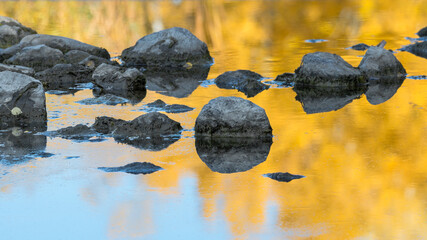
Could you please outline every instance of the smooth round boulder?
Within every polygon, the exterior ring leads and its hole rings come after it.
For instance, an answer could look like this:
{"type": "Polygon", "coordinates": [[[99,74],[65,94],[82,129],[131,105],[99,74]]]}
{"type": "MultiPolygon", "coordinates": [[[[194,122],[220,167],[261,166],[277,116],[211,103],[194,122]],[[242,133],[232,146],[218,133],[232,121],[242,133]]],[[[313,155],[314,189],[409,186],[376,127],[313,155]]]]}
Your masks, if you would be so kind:
{"type": "Polygon", "coordinates": [[[365,55],[360,63],[359,68],[361,71],[369,77],[376,77],[397,76],[401,76],[406,75],[406,71],[402,65],[396,57],[395,57],[393,53],[381,47],[371,46],[367,51],[365,55]]]}
{"type": "Polygon", "coordinates": [[[125,49],[122,53],[121,57],[127,66],[139,66],[152,68],[161,67],[185,67],[208,66],[214,62],[210,55],[206,44],[200,40],[189,31],[183,28],[175,27],[150,34],[138,40],[135,46],[125,49]]]}
{"type": "Polygon", "coordinates": [[[248,137],[255,138],[272,137],[272,129],[266,113],[264,109],[253,103],[251,101],[236,97],[219,97],[212,100],[202,108],[202,109],[196,120],[195,127],[195,133],[196,137],[248,137]]]}

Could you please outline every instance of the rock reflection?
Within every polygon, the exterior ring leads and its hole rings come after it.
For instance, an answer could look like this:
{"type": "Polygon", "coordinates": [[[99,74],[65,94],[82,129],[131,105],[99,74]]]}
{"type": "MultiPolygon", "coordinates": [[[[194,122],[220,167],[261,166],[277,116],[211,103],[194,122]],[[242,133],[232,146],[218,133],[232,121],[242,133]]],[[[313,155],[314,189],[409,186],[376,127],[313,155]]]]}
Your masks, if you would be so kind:
{"type": "Polygon", "coordinates": [[[171,145],[176,142],[180,139],[181,135],[173,135],[175,136],[162,137],[164,136],[145,138],[140,138],[118,137],[114,137],[115,142],[126,144],[137,148],[142,150],[155,151],[159,151],[163,150],[167,148],[171,145]]]}
{"type": "Polygon", "coordinates": [[[301,102],[304,111],[308,114],[320,113],[325,112],[335,111],[342,108],[353,101],[355,99],[359,98],[366,90],[366,88],[350,89],[330,87],[296,87],[292,89],[298,94],[295,98],[297,101],[301,102]]]}
{"type": "Polygon", "coordinates": [[[402,77],[398,78],[385,78],[374,80],[370,80],[367,92],[365,94],[367,99],[369,103],[373,105],[377,105],[385,102],[394,96],[394,95],[401,86],[405,79],[405,77],[402,77]]]}
{"type": "Polygon", "coordinates": [[[181,69],[168,71],[162,70],[148,70],[144,72],[147,81],[146,85],[147,89],[157,92],[166,96],[170,96],[178,98],[182,98],[187,97],[200,85],[201,81],[206,80],[210,69],[210,67],[203,68],[181,69]]]}
{"type": "Polygon", "coordinates": [[[222,173],[227,173],[244,172],[249,170],[258,165],[266,160],[269,153],[272,142],[271,138],[258,139],[238,138],[196,138],[195,147],[200,158],[212,171],[222,173]]]}
{"type": "Polygon", "coordinates": [[[49,157],[52,155],[44,152],[46,147],[47,141],[46,136],[42,135],[36,135],[29,133],[25,133],[22,129],[18,128],[14,128],[10,131],[4,132],[0,132],[0,164],[8,165],[15,164],[23,163],[32,159],[36,157],[49,157]]]}

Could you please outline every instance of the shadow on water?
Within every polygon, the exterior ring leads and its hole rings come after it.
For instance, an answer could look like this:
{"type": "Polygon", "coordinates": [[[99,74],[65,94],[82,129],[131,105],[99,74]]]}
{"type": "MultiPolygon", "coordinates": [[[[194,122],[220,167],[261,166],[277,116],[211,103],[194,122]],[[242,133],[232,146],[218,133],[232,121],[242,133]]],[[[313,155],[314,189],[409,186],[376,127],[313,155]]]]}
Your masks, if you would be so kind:
{"type": "Polygon", "coordinates": [[[304,111],[308,114],[327,112],[339,110],[354,100],[359,98],[366,91],[366,87],[355,89],[348,89],[329,87],[294,87],[293,89],[298,95],[294,98],[301,103],[304,111]]]}
{"type": "Polygon", "coordinates": [[[272,138],[260,139],[234,138],[196,138],[195,144],[197,152],[200,158],[212,171],[222,173],[227,173],[244,172],[249,170],[258,165],[266,160],[269,154],[272,142],[272,138]]]}
{"type": "Polygon", "coordinates": [[[178,98],[184,98],[189,96],[200,85],[201,81],[206,80],[210,69],[210,67],[201,68],[183,69],[168,71],[163,69],[161,70],[148,70],[144,72],[147,81],[146,86],[148,90],[155,91],[166,96],[170,96],[178,98]]]}
{"type": "Polygon", "coordinates": [[[369,103],[373,105],[377,105],[383,103],[392,98],[397,91],[401,86],[403,83],[405,79],[405,77],[396,78],[398,77],[394,78],[383,78],[374,80],[370,80],[367,92],[365,94],[367,99],[369,103]]]}
{"type": "Polygon", "coordinates": [[[17,164],[23,163],[28,161],[37,157],[49,157],[53,154],[46,153],[45,150],[47,142],[46,136],[42,135],[35,135],[31,133],[24,133],[20,128],[15,128],[11,131],[5,132],[0,132],[0,164],[8,165],[17,164]]]}

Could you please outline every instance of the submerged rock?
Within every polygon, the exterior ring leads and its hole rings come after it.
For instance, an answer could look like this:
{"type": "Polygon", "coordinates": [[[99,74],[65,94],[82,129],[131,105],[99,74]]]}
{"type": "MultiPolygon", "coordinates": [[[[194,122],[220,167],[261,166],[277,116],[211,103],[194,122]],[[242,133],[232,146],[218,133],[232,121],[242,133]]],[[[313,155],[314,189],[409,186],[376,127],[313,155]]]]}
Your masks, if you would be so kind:
{"type": "Polygon", "coordinates": [[[148,70],[144,72],[147,82],[146,86],[148,90],[155,91],[163,95],[170,96],[178,98],[183,98],[187,97],[199,86],[202,81],[206,80],[210,69],[209,66],[205,68],[199,68],[185,69],[170,71],[164,71],[148,70]]]}
{"type": "Polygon", "coordinates": [[[360,43],[355,45],[354,45],[350,47],[351,49],[359,51],[363,51],[367,50],[370,46],[364,43],[360,43]]]}
{"type": "Polygon", "coordinates": [[[119,167],[99,167],[98,169],[102,170],[106,172],[123,172],[131,174],[150,174],[160,170],[164,169],[151,163],[145,162],[135,162],[119,167]]]}
{"type": "Polygon", "coordinates": [[[0,129],[3,129],[16,126],[26,129],[30,129],[38,131],[44,131],[46,127],[47,116],[46,109],[45,93],[41,82],[29,76],[23,74],[7,71],[0,72],[0,129]]]}
{"type": "Polygon", "coordinates": [[[125,98],[117,96],[110,94],[106,94],[95,98],[90,98],[78,101],[76,102],[78,103],[86,105],[99,105],[103,104],[106,105],[110,105],[114,106],[120,104],[124,104],[129,103],[129,100],[125,98]]]}
{"type": "Polygon", "coordinates": [[[258,139],[250,138],[212,138],[196,137],[196,141],[195,144],[197,152],[200,158],[212,171],[222,173],[231,173],[248,171],[266,160],[268,156],[272,142],[271,138],[258,139]]]}
{"type": "Polygon", "coordinates": [[[28,161],[37,157],[48,157],[52,155],[45,153],[45,150],[47,142],[46,136],[40,135],[35,135],[31,133],[26,132],[20,128],[13,128],[6,132],[0,132],[0,164],[8,165],[13,164],[19,164],[28,161]]]}
{"type": "Polygon", "coordinates": [[[401,86],[405,79],[405,77],[395,77],[393,78],[383,78],[370,80],[367,92],[365,94],[367,99],[369,103],[373,105],[377,105],[385,102],[394,96],[394,95],[401,86]]]}
{"type": "Polygon", "coordinates": [[[275,173],[270,173],[263,175],[277,181],[284,182],[289,182],[295,179],[300,179],[305,177],[306,176],[298,175],[294,175],[287,172],[283,173],[282,172],[279,172],[275,173]]]}
{"type": "Polygon", "coordinates": [[[87,140],[97,135],[97,132],[93,130],[93,129],[87,126],[82,124],[79,124],[75,126],[72,126],[60,129],[53,133],[52,136],[57,137],[61,137],[66,139],[79,140],[87,140]]]}
{"type": "Polygon", "coordinates": [[[427,58],[427,41],[423,41],[425,42],[417,42],[417,43],[406,46],[398,50],[405,51],[409,52],[415,55],[420,57],[427,58]]]}
{"type": "Polygon", "coordinates": [[[417,35],[420,37],[427,37],[427,27],[425,27],[423,28],[417,32],[417,35]]]}
{"type": "Polygon", "coordinates": [[[366,53],[359,65],[359,69],[365,74],[370,77],[376,77],[397,76],[402,76],[406,75],[406,71],[402,65],[397,59],[392,52],[380,47],[371,46],[366,53]]]}
{"type": "Polygon", "coordinates": [[[71,87],[73,87],[78,83],[86,83],[92,81],[92,74],[93,70],[84,66],[77,64],[57,64],[51,68],[47,69],[36,74],[36,78],[40,80],[43,84],[46,90],[56,90],[63,89],[67,90],[71,87]]]}
{"type": "Polygon", "coordinates": [[[181,137],[181,135],[175,135],[171,136],[154,136],[144,137],[144,136],[136,138],[132,137],[128,137],[118,136],[114,137],[115,142],[126,144],[137,148],[142,150],[155,151],[159,151],[163,150],[167,148],[174,143],[178,141],[181,137]]]}
{"type": "Polygon", "coordinates": [[[330,87],[337,87],[356,88],[366,84],[366,76],[358,69],[353,67],[348,63],[343,60],[339,55],[323,52],[308,53],[303,57],[301,65],[298,69],[294,70],[296,74],[295,79],[295,84],[298,86],[307,86],[330,87]]]}
{"type": "Polygon", "coordinates": [[[50,68],[59,63],[64,63],[64,55],[60,50],[49,47],[45,45],[38,45],[34,46],[24,47],[13,56],[3,63],[15,65],[20,65],[33,68],[37,71],[40,71],[45,69],[50,68]]]}
{"type": "Polygon", "coordinates": [[[239,70],[235,71],[229,71],[222,74],[218,76],[215,80],[216,85],[220,88],[227,89],[236,89],[244,94],[249,97],[253,97],[259,93],[269,88],[269,86],[264,84],[260,82],[258,82],[264,78],[260,74],[247,70],[239,70]]]}
{"type": "Polygon", "coordinates": [[[182,113],[194,110],[194,108],[189,107],[185,105],[177,104],[175,104],[169,105],[162,101],[162,100],[159,99],[151,103],[149,103],[142,109],[149,112],[154,111],[163,111],[167,113],[182,113]]]}
{"type": "Polygon", "coordinates": [[[272,138],[272,129],[268,118],[264,109],[249,101],[238,97],[219,97],[212,100],[202,108],[202,109],[196,120],[195,127],[195,136],[220,137],[235,137],[272,138]]]}
{"type": "Polygon", "coordinates": [[[277,84],[281,86],[288,87],[293,87],[295,83],[295,74],[291,73],[284,73],[278,76],[272,81],[268,83],[273,83],[277,84]]]}
{"type": "Polygon", "coordinates": [[[209,65],[213,63],[213,59],[210,55],[206,44],[193,35],[189,30],[177,27],[172,28],[153,33],[146,36],[137,41],[136,45],[123,51],[121,57],[127,66],[139,66],[151,68],[162,67],[176,67],[181,68],[190,64],[193,67],[209,65]]]}
{"type": "Polygon", "coordinates": [[[325,112],[335,111],[340,109],[350,103],[355,99],[357,99],[366,91],[366,87],[356,88],[351,89],[343,88],[321,87],[295,87],[293,90],[297,93],[296,100],[301,102],[303,109],[307,114],[311,114],[325,112]]]}
{"type": "Polygon", "coordinates": [[[15,65],[10,65],[0,64],[0,72],[6,71],[15,72],[27,75],[32,77],[36,74],[35,73],[34,69],[28,67],[15,65]]]}
{"type": "Polygon", "coordinates": [[[0,16],[0,48],[6,48],[19,43],[21,39],[28,35],[34,34],[38,33],[36,31],[23,25],[16,20],[8,17],[0,16]]]}

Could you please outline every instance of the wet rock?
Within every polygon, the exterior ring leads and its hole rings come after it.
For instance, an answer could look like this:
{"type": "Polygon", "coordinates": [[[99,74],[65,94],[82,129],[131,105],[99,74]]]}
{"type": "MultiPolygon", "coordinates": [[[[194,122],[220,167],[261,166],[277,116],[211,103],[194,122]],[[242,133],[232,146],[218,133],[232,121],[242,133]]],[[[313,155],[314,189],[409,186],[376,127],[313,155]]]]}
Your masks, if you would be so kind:
{"type": "Polygon", "coordinates": [[[363,51],[367,50],[370,46],[366,44],[362,43],[360,43],[355,45],[349,48],[351,48],[351,49],[359,51],[363,51]]]}
{"type": "Polygon", "coordinates": [[[104,63],[97,67],[92,76],[94,83],[103,89],[104,93],[110,93],[118,95],[114,93],[125,91],[126,92],[133,92],[138,91],[145,90],[145,86],[146,82],[144,75],[138,70],[134,68],[126,68],[110,65],[104,63]]]}
{"type": "Polygon", "coordinates": [[[40,71],[45,69],[50,68],[59,63],[65,62],[63,53],[59,50],[51,48],[45,45],[37,45],[35,46],[31,46],[23,48],[19,51],[12,57],[5,61],[4,63],[9,64],[16,65],[20,65],[33,68],[37,71],[40,71]]]}
{"type": "Polygon", "coordinates": [[[406,71],[402,65],[393,54],[393,53],[381,47],[371,46],[366,53],[361,62],[359,66],[360,71],[370,77],[375,77],[396,76],[402,76],[406,75],[406,71]]]}
{"type": "Polygon", "coordinates": [[[57,137],[66,138],[64,139],[81,140],[87,140],[97,135],[97,132],[95,131],[91,128],[87,126],[82,124],[79,124],[75,126],[72,126],[60,129],[53,133],[52,136],[57,137]]]}
{"type": "Polygon", "coordinates": [[[357,99],[366,91],[366,87],[356,88],[351,89],[345,88],[318,87],[295,87],[293,90],[297,93],[296,100],[301,102],[303,109],[307,114],[311,114],[325,112],[335,111],[340,109],[350,103],[355,99],[357,99]]]}
{"type": "Polygon", "coordinates": [[[282,74],[277,76],[273,81],[269,82],[270,83],[278,84],[278,85],[286,87],[293,87],[295,83],[295,74],[291,73],[284,73],[282,74]]]}
{"type": "Polygon", "coordinates": [[[16,126],[31,130],[42,131],[46,130],[46,124],[47,118],[45,98],[45,93],[41,82],[29,76],[18,73],[7,71],[0,72],[0,129],[3,129],[16,126]]]}
{"type": "Polygon", "coordinates": [[[124,104],[129,103],[129,101],[128,99],[117,96],[110,94],[105,94],[95,98],[90,98],[78,101],[76,102],[85,105],[99,105],[103,104],[106,105],[110,105],[114,106],[119,104],[123,105],[124,104]]]}
{"type": "Polygon", "coordinates": [[[6,48],[19,43],[21,39],[28,35],[35,34],[36,34],[36,31],[23,25],[14,19],[8,17],[0,16],[0,48],[6,48]]]}
{"type": "Polygon", "coordinates": [[[298,175],[291,174],[287,172],[283,173],[282,172],[278,172],[276,173],[270,173],[263,175],[270,178],[274,180],[276,180],[282,182],[289,182],[295,179],[300,179],[305,177],[306,176],[298,175]]]}
{"type": "Polygon", "coordinates": [[[135,162],[119,167],[99,167],[98,169],[102,170],[106,172],[123,172],[131,174],[150,174],[160,170],[164,169],[151,163],[145,162],[135,162]]]}
{"type": "Polygon", "coordinates": [[[48,157],[53,156],[45,152],[46,144],[47,143],[46,136],[40,135],[35,135],[31,133],[25,132],[20,128],[14,128],[9,131],[4,132],[0,132],[0,164],[6,165],[17,164],[23,163],[28,161],[37,157],[48,157]]]}
{"type": "Polygon", "coordinates": [[[147,107],[152,108],[161,108],[166,106],[167,104],[161,100],[159,99],[151,103],[149,103],[148,102],[147,107]]]}
{"type": "Polygon", "coordinates": [[[111,90],[105,91],[104,89],[97,87],[96,86],[93,90],[93,95],[97,98],[102,98],[100,99],[101,101],[104,97],[107,101],[108,97],[107,96],[103,97],[105,95],[115,95],[116,97],[117,98],[110,103],[117,102],[123,101],[119,99],[121,98],[125,99],[128,103],[129,103],[133,105],[137,104],[142,101],[145,97],[147,93],[146,89],[145,88],[141,89],[135,89],[129,90],[123,89],[111,90]]]}
{"type": "Polygon", "coordinates": [[[194,108],[189,107],[185,105],[177,104],[175,104],[169,105],[162,101],[162,100],[159,99],[151,103],[148,103],[145,108],[142,109],[149,112],[154,111],[163,111],[167,113],[182,113],[194,110],[194,108]]]}
{"type": "Polygon", "coordinates": [[[295,86],[307,86],[330,87],[337,87],[356,88],[362,85],[366,84],[366,78],[361,71],[353,67],[342,59],[339,55],[323,52],[308,53],[303,57],[301,65],[298,69],[295,70],[295,86]]]}
{"type": "Polygon", "coordinates": [[[121,57],[127,66],[140,66],[148,68],[167,67],[176,67],[181,68],[189,64],[193,67],[208,65],[212,64],[213,60],[208,51],[207,45],[196,37],[189,31],[185,29],[177,27],[172,28],[153,33],[146,36],[137,41],[136,45],[123,51],[121,57]]]}
{"type": "Polygon", "coordinates": [[[195,132],[196,136],[219,137],[235,137],[272,138],[272,129],[268,118],[264,109],[249,101],[238,97],[219,97],[212,100],[202,108],[202,109],[196,120],[195,127],[195,132]]]}
{"type": "Polygon", "coordinates": [[[405,51],[406,51],[411,53],[415,55],[420,57],[427,58],[427,41],[423,42],[417,42],[417,43],[406,46],[398,50],[405,51]]]}
{"type": "Polygon", "coordinates": [[[0,64],[0,72],[5,71],[15,72],[27,75],[32,77],[36,74],[35,73],[34,69],[28,67],[15,65],[10,65],[0,64]]]}
{"type": "Polygon", "coordinates": [[[425,27],[423,28],[417,32],[417,35],[420,37],[427,37],[427,27],[425,27]]]}
{"type": "Polygon", "coordinates": [[[212,171],[222,173],[231,173],[248,171],[266,160],[268,156],[272,142],[271,138],[258,139],[250,138],[212,138],[196,137],[196,141],[195,144],[197,152],[200,158],[212,171]]]}
{"type": "Polygon", "coordinates": [[[92,81],[92,76],[93,70],[84,66],[77,64],[57,64],[51,68],[45,70],[40,72],[36,73],[36,78],[42,82],[46,90],[55,90],[64,89],[66,90],[74,86],[78,83],[86,83],[92,81]]]}
{"type": "Polygon", "coordinates": [[[369,103],[373,105],[377,105],[385,102],[394,96],[394,95],[401,86],[405,79],[405,77],[396,77],[394,78],[387,78],[373,79],[369,81],[369,84],[367,92],[365,94],[367,99],[369,103]]]}
{"type": "Polygon", "coordinates": [[[210,69],[209,66],[205,68],[200,68],[184,69],[173,71],[163,71],[149,70],[144,72],[147,82],[146,86],[149,90],[158,92],[163,95],[176,97],[177,98],[183,98],[187,97],[199,86],[202,81],[206,80],[210,69]]]}
{"type": "Polygon", "coordinates": [[[83,60],[92,55],[84,51],[78,50],[70,50],[72,51],[68,51],[64,56],[67,63],[78,63],[83,60]]]}
{"type": "Polygon", "coordinates": [[[264,84],[260,82],[258,82],[264,78],[262,76],[254,72],[247,70],[239,70],[235,71],[229,71],[222,74],[218,76],[215,80],[216,85],[220,88],[227,89],[236,89],[244,94],[249,97],[253,97],[259,93],[269,88],[269,86],[264,84]]]}

